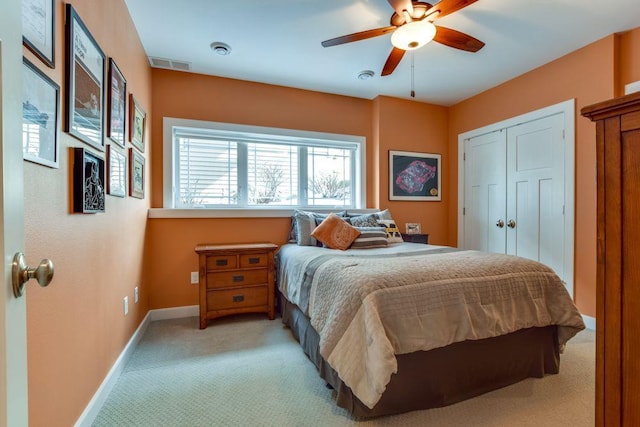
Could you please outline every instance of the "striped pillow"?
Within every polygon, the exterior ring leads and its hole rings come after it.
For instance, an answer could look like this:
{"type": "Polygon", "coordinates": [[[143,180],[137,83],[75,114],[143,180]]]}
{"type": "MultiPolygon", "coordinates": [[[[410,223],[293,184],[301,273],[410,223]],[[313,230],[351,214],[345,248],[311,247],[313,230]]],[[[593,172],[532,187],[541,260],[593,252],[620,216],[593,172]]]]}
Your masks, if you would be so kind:
{"type": "Polygon", "coordinates": [[[354,240],[349,249],[361,249],[372,248],[387,247],[388,245],[385,229],[380,227],[356,227],[356,229],[360,231],[361,234],[354,240]]]}

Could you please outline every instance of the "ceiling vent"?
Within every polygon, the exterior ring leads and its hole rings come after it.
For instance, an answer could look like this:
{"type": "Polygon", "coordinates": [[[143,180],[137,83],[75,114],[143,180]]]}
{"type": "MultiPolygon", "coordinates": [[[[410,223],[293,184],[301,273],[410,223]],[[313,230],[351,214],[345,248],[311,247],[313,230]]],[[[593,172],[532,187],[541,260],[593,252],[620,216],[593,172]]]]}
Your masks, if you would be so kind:
{"type": "Polygon", "coordinates": [[[149,60],[152,67],[169,69],[181,71],[190,71],[191,67],[190,63],[182,61],[173,60],[155,57],[149,57],[149,60]]]}

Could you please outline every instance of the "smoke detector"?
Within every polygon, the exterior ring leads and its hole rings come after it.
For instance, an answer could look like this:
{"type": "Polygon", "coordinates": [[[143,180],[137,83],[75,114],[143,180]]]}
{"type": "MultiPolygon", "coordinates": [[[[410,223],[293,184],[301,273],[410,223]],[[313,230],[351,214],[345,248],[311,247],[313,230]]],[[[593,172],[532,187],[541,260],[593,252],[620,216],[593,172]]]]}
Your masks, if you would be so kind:
{"type": "Polygon", "coordinates": [[[372,71],[370,70],[363,70],[365,71],[361,71],[358,75],[358,79],[363,80],[367,80],[373,77],[376,74],[372,71]]]}
{"type": "Polygon", "coordinates": [[[217,54],[223,56],[229,55],[231,52],[231,48],[228,44],[220,42],[212,42],[210,46],[211,50],[217,54]]]}

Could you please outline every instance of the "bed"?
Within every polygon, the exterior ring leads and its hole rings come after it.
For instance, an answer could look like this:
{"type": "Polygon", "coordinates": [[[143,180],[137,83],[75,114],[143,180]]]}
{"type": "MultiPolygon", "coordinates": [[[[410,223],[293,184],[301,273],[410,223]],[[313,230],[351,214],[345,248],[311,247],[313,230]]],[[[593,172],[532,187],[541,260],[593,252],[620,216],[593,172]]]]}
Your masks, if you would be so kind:
{"type": "Polygon", "coordinates": [[[321,247],[315,244],[290,243],[282,246],[276,256],[279,306],[282,318],[328,385],[335,390],[336,403],[357,418],[368,418],[448,405],[532,377],[559,373],[560,354],[566,342],[585,327],[582,319],[560,279],[547,266],[518,257],[413,243],[395,243],[380,247],[340,250],[321,247]]]}

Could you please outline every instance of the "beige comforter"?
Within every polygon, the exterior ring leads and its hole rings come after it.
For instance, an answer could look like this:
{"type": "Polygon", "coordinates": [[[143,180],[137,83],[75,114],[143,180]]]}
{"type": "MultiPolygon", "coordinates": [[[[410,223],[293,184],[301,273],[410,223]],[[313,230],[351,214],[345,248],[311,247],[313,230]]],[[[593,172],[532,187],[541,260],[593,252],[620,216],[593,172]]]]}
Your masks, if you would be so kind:
{"type": "Polygon", "coordinates": [[[433,251],[397,256],[359,256],[317,257],[313,271],[305,271],[306,280],[310,285],[308,292],[308,314],[320,337],[320,352],[359,399],[371,409],[377,403],[397,368],[396,355],[445,346],[455,342],[499,336],[524,328],[558,325],[559,342],[561,346],[584,327],[582,319],[561,281],[548,267],[523,258],[472,251],[450,251],[438,249],[433,251]]]}

